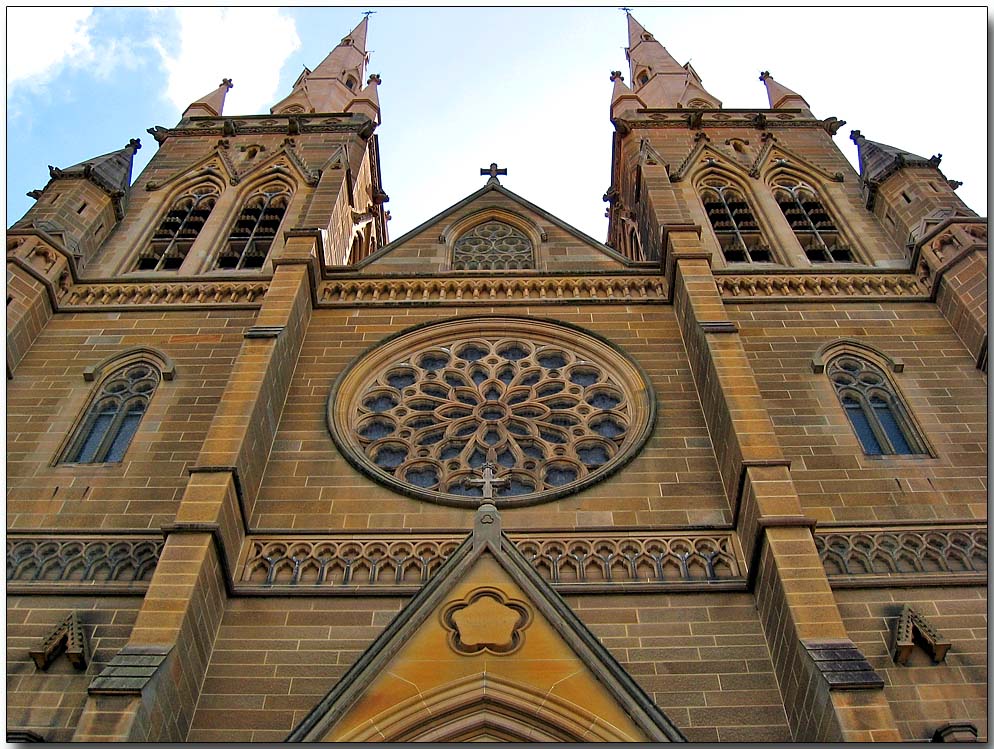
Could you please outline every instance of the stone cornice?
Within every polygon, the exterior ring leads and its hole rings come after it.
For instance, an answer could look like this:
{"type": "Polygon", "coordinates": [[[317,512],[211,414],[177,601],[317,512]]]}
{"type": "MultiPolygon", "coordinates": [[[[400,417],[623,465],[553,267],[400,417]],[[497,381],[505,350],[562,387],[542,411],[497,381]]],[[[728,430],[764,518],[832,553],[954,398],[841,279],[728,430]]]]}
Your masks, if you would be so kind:
{"type": "Polygon", "coordinates": [[[427,278],[343,278],[321,281],[318,290],[318,306],[381,306],[423,304],[492,304],[496,302],[559,303],[588,303],[612,301],[627,303],[656,303],[667,301],[665,277],[657,274],[640,275],[605,275],[464,277],[458,276],[442,276],[427,278]]]}
{"type": "Polygon", "coordinates": [[[58,311],[69,311],[88,308],[110,309],[125,308],[139,309],[146,308],[178,308],[208,306],[213,307],[258,309],[269,285],[268,281],[203,281],[124,283],[78,283],[70,287],[59,296],[58,311]]]}
{"type": "Polygon", "coordinates": [[[894,273],[866,273],[854,272],[824,273],[802,273],[786,271],[780,273],[732,274],[715,272],[715,281],[722,298],[731,303],[780,301],[787,299],[803,299],[807,301],[832,301],[880,299],[911,301],[925,301],[929,299],[928,292],[914,275],[906,272],[894,273]]]}
{"type": "Polygon", "coordinates": [[[624,135],[634,130],[677,128],[685,129],[718,128],[744,128],[764,130],[795,128],[822,129],[832,135],[838,128],[838,120],[832,117],[822,120],[805,116],[800,109],[763,110],[759,109],[640,109],[612,120],[617,130],[624,135]]]}
{"type": "Polygon", "coordinates": [[[261,135],[266,134],[297,135],[313,133],[355,133],[364,139],[370,137],[377,125],[365,115],[341,113],[316,113],[301,115],[262,115],[227,117],[192,117],[184,119],[177,128],[165,128],[158,126],[148,129],[159,144],[172,137],[230,137],[240,135],[261,135]]]}

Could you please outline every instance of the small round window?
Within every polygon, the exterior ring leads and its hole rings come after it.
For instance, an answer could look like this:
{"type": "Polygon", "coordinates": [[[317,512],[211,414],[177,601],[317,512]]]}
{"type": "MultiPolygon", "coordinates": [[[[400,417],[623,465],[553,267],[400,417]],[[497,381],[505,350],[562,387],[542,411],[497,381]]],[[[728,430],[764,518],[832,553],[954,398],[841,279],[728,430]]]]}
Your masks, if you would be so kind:
{"type": "Polygon", "coordinates": [[[606,477],[634,455],[646,441],[654,419],[654,400],[650,384],[637,364],[608,343],[576,328],[531,319],[493,317],[456,319],[401,333],[360,358],[336,380],[329,399],[328,424],[335,442],[350,461],[369,476],[405,494],[445,504],[475,506],[489,490],[499,506],[533,504],[577,491],[606,477]]]}

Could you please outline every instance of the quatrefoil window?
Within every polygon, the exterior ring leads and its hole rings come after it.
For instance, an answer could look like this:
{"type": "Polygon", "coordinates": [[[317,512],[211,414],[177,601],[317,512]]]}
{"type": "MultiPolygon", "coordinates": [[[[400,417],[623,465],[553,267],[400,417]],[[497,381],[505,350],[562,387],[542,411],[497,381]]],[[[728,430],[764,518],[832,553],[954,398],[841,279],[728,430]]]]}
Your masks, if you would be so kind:
{"type": "Polygon", "coordinates": [[[329,402],[329,424],[333,438],[351,462],[371,476],[403,493],[447,504],[475,506],[484,493],[479,481],[485,462],[496,464],[495,496],[498,506],[529,504],[572,493],[602,479],[633,456],[648,436],[655,410],[651,387],[637,365],[609,344],[571,327],[517,318],[467,318],[433,325],[399,336],[359,360],[337,380],[329,402]]]}
{"type": "Polygon", "coordinates": [[[502,221],[491,220],[478,225],[461,236],[455,243],[453,250],[452,266],[454,270],[509,270],[534,268],[533,246],[531,240],[518,229],[502,221]]]}

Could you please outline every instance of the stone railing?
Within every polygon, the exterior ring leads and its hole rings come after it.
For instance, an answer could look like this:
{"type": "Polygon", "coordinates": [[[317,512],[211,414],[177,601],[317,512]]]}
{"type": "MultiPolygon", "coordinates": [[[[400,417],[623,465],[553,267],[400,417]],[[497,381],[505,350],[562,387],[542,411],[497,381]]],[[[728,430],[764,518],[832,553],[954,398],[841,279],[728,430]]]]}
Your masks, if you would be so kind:
{"type": "Polygon", "coordinates": [[[371,279],[341,279],[321,282],[318,291],[318,303],[325,305],[398,305],[416,303],[488,303],[514,301],[525,301],[532,303],[615,301],[628,303],[639,302],[657,302],[666,299],[667,287],[663,276],[591,276],[529,278],[517,277],[495,278],[371,279]]]}
{"type": "MultiPolygon", "coordinates": [[[[696,533],[660,533],[646,536],[508,533],[511,540],[544,578],[558,589],[575,592],[594,590],[648,589],[661,585],[669,587],[738,585],[744,581],[730,532],[696,533]]],[[[350,537],[252,538],[247,542],[238,585],[243,590],[295,589],[307,593],[364,590],[387,592],[412,592],[429,579],[464,538],[451,535],[392,538],[381,536],[350,537]]]]}
{"type": "Polygon", "coordinates": [[[95,307],[108,307],[185,306],[189,305],[227,307],[259,307],[268,287],[267,282],[217,282],[134,283],[112,284],[75,284],[68,288],[59,298],[60,309],[95,307]]]}
{"type": "Polygon", "coordinates": [[[146,588],[158,561],[164,542],[161,536],[138,536],[116,537],[91,535],[68,537],[21,536],[15,533],[8,535],[6,544],[7,564],[6,578],[8,592],[89,591],[94,589],[105,590],[141,591],[146,588]]]}
{"type": "Polygon", "coordinates": [[[768,300],[782,298],[798,298],[836,300],[851,298],[899,298],[926,299],[929,293],[912,274],[767,274],[729,275],[716,273],[715,280],[721,296],[726,299],[738,301],[768,300]]]}
{"type": "Polygon", "coordinates": [[[938,527],[921,525],[884,528],[819,528],[815,534],[815,543],[832,585],[912,585],[911,578],[926,585],[931,581],[936,584],[954,579],[963,582],[987,580],[987,530],[985,526],[938,527]]]}

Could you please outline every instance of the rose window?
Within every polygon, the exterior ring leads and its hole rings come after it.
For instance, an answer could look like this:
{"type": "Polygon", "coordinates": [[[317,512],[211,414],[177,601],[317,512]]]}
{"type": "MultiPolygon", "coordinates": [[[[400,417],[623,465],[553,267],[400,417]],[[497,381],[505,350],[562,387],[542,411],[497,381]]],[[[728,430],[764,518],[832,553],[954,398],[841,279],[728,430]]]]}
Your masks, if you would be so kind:
{"type": "Polygon", "coordinates": [[[529,269],[534,267],[532,242],[521,231],[501,221],[491,220],[477,226],[460,237],[456,242],[453,249],[453,270],[500,270],[529,269]]]}
{"type": "Polygon", "coordinates": [[[652,389],[636,365],[608,344],[578,330],[554,324],[514,318],[460,319],[423,328],[396,338],[361,359],[338,379],[329,402],[329,423],[333,437],[350,461],[374,478],[402,492],[448,504],[475,505],[483,495],[483,465],[495,465],[494,494],[499,505],[529,504],[576,491],[608,475],[634,454],[648,436],[653,414],[652,389]]]}

